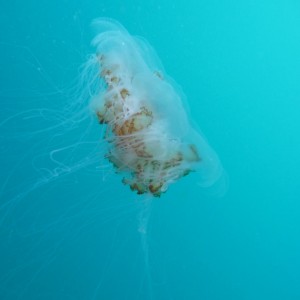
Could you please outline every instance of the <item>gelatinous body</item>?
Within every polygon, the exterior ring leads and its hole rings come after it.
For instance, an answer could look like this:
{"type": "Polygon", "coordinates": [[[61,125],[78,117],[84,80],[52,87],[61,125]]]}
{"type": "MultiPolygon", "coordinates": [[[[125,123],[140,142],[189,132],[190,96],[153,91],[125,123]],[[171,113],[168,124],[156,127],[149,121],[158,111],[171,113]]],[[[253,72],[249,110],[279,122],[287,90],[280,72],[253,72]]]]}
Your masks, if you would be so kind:
{"type": "Polygon", "coordinates": [[[97,34],[92,43],[97,49],[95,55],[91,57],[87,65],[94,81],[92,105],[100,123],[107,127],[104,137],[108,144],[107,159],[113,164],[117,171],[124,175],[123,182],[139,194],[149,193],[155,196],[159,196],[168,189],[169,184],[194,171],[199,173],[199,184],[209,185],[215,181],[221,172],[218,159],[201,135],[194,130],[188,119],[183,102],[184,97],[175,83],[164,74],[163,69],[152,47],[145,40],[130,35],[124,27],[115,21],[108,19],[99,19],[94,22],[97,34]]]}

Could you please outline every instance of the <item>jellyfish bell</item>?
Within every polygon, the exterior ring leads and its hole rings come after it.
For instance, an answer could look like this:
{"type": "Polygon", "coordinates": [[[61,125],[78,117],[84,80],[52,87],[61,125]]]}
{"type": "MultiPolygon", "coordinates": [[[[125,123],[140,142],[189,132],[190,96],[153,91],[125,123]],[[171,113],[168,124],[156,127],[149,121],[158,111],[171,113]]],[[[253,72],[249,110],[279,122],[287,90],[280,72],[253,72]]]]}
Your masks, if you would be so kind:
{"type": "Polygon", "coordinates": [[[222,172],[222,167],[216,154],[204,139],[203,135],[192,126],[186,111],[185,97],[174,81],[165,74],[162,66],[154,50],[144,39],[132,36],[122,25],[111,19],[101,18],[94,21],[93,25],[96,30],[96,35],[92,42],[97,52],[87,61],[88,72],[93,74],[95,88],[92,95],[91,106],[99,121],[105,128],[104,138],[108,146],[106,157],[112,164],[118,172],[124,176],[122,182],[127,185],[138,194],[148,194],[158,197],[168,189],[170,184],[175,182],[192,172],[198,172],[198,184],[204,186],[212,185],[220,176],[222,172]]]}

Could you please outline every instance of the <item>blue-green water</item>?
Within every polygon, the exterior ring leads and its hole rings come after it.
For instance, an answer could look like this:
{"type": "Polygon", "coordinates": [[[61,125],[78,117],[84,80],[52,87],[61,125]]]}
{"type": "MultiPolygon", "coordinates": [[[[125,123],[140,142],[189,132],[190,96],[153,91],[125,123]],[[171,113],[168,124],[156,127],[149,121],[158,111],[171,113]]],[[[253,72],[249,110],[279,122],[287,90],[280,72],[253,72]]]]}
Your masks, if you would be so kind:
{"type": "Polygon", "coordinates": [[[300,152],[300,4],[296,1],[180,1],[43,1],[13,1],[0,5],[0,102],[0,163],[0,299],[101,299],[105,300],[124,299],[197,299],[217,300],[300,299],[300,185],[299,180],[300,152]],[[165,195],[152,201],[145,244],[138,231],[143,205],[141,199],[121,183],[121,178],[103,158],[105,151],[101,142],[102,130],[92,116],[74,124],[66,121],[67,116],[76,112],[72,104],[81,97],[80,68],[94,48],[89,46],[93,35],[89,25],[92,19],[103,16],[117,19],[133,34],[145,37],[155,48],[168,74],[182,86],[190,106],[190,117],[195,120],[220,158],[228,178],[227,193],[222,186],[204,190],[196,186],[192,174],[173,185],[165,195]]]}

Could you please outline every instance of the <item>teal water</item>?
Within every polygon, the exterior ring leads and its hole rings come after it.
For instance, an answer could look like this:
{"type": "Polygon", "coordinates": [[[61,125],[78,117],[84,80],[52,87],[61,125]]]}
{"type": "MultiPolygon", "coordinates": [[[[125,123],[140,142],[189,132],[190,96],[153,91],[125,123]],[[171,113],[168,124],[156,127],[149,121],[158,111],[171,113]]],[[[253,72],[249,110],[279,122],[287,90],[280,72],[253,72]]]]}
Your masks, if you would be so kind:
{"type": "Polygon", "coordinates": [[[300,84],[300,4],[296,1],[192,1],[72,1],[36,1],[1,3],[0,16],[0,152],[0,299],[102,299],[106,300],[125,299],[192,299],[223,300],[300,299],[300,186],[299,182],[300,150],[300,84]],[[73,105],[82,97],[83,86],[79,84],[81,67],[93,49],[90,45],[93,34],[90,27],[91,20],[101,16],[117,19],[133,34],[145,37],[156,50],[167,72],[183,89],[190,107],[190,117],[194,119],[220,158],[227,175],[227,192],[223,186],[204,189],[198,188],[192,175],[171,186],[166,194],[152,201],[150,210],[145,212],[142,200],[121,183],[121,179],[103,157],[105,150],[101,139],[102,131],[93,117],[72,123],[68,117],[77,112],[73,105]],[[138,231],[142,213],[149,214],[146,237],[138,231]]]}

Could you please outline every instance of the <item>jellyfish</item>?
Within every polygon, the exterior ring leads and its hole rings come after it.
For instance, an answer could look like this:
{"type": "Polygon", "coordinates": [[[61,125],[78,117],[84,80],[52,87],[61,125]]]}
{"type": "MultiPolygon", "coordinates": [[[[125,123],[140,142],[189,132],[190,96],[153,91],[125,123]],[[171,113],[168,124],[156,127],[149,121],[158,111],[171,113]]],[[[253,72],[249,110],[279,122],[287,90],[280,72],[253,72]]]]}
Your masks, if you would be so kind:
{"type": "Polygon", "coordinates": [[[199,185],[211,185],[219,177],[221,168],[218,157],[208,144],[200,132],[196,130],[188,116],[185,97],[176,83],[165,72],[155,51],[145,39],[133,36],[117,21],[105,18],[99,18],[92,23],[97,32],[91,44],[97,49],[87,62],[85,71],[90,77],[90,88],[92,92],[91,107],[97,117],[100,124],[105,127],[104,138],[108,146],[106,158],[123,177],[122,182],[138,194],[147,194],[157,197],[166,192],[171,184],[193,172],[199,172],[199,185]]]}
{"type": "MultiPolygon", "coordinates": [[[[162,228],[155,223],[164,218],[155,218],[157,210],[164,205],[160,200],[153,205],[154,199],[163,196],[166,191],[181,187],[182,182],[198,198],[196,186],[211,186],[217,181],[222,173],[222,168],[217,155],[209,145],[189,113],[188,102],[179,85],[168,75],[154,50],[144,38],[132,36],[118,21],[102,18],[93,22],[96,33],[93,44],[96,49],[83,65],[80,82],[68,88],[60,75],[61,68],[56,69],[57,81],[48,76],[46,64],[40,62],[39,57],[44,57],[57,66],[57,61],[41,52],[37,54],[28,47],[17,47],[3,52],[1,59],[13,67],[19,66],[13,76],[4,76],[8,84],[0,90],[7,100],[1,113],[0,132],[3,181],[0,185],[0,215],[1,239],[5,248],[3,257],[12,262],[4,266],[4,275],[0,279],[3,287],[1,291],[14,298],[17,294],[24,298],[36,291],[43,279],[59,270],[56,257],[68,257],[71,248],[76,250],[74,269],[77,275],[78,266],[85,271],[99,271],[101,279],[94,292],[94,300],[108,294],[101,288],[112,279],[106,273],[112,262],[130,265],[135,264],[142,247],[143,271],[136,282],[147,295],[146,299],[155,299],[153,288],[161,284],[156,275],[164,272],[165,263],[156,263],[157,251],[151,256],[159,242],[149,243],[155,239],[155,228],[162,228]],[[126,240],[136,241],[131,224],[137,225],[137,231],[141,241],[137,255],[132,255],[136,245],[134,241],[128,249],[126,240]],[[123,182],[127,193],[117,190],[118,176],[123,182]],[[17,242],[20,251],[5,251],[15,247],[17,242]],[[93,254],[86,257],[86,250],[93,254]],[[30,80],[21,81],[24,76],[30,80]],[[59,85],[62,80],[64,89],[59,85]],[[125,263],[124,255],[129,258],[125,263]],[[114,170],[120,175],[114,176],[114,170]],[[9,88],[15,86],[15,91],[9,88]],[[7,60],[8,53],[11,60],[7,60]]],[[[48,291],[61,280],[55,276],[45,291],[48,297],[48,291]]],[[[70,286],[82,281],[80,277],[70,277],[70,286]]],[[[123,281],[123,273],[118,272],[115,277],[123,281]]],[[[90,297],[90,284],[87,285],[86,297],[90,297]]],[[[76,295],[76,290],[69,289],[70,295],[76,295]]],[[[187,193],[183,191],[186,200],[190,200],[187,193]]],[[[161,283],[165,285],[164,277],[161,283]]]]}

